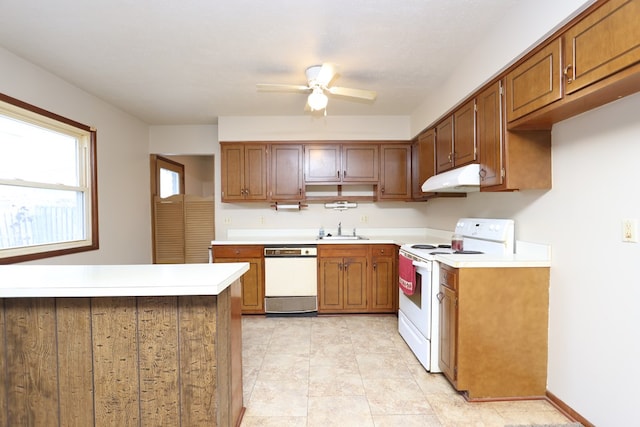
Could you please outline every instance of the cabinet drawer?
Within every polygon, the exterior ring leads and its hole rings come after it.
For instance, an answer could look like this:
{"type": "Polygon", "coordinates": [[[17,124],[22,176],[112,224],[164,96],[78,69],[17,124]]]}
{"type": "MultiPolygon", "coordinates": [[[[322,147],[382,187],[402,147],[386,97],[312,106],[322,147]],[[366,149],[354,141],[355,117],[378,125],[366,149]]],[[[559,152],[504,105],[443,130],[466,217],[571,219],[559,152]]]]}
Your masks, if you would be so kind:
{"type": "Polygon", "coordinates": [[[453,290],[457,290],[458,281],[458,277],[457,270],[440,264],[440,284],[453,290]]]}
{"type": "Polygon", "coordinates": [[[244,246],[229,246],[226,245],[222,246],[213,246],[213,253],[214,263],[216,258],[259,258],[263,257],[263,246],[254,246],[250,245],[244,246]]]}
{"type": "Polygon", "coordinates": [[[396,251],[396,246],[394,245],[371,245],[371,252],[372,256],[383,256],[381,257],[388,256],[394,256],[396,251]]]}
{"type": "Polygon", "coordinates": [[[318,246],[318,257],[367,257],[368,245],[364,244],[360,244],[354,245],[347,244],[327,245],[323,244],[318,246]]]}

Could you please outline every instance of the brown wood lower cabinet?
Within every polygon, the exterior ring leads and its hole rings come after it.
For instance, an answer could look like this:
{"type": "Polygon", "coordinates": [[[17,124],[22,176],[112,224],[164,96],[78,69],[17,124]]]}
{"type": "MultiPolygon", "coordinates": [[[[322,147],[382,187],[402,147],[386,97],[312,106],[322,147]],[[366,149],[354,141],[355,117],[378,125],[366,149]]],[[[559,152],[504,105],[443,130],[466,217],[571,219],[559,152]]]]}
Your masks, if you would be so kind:
{"type": "Polygon", "coordinates": [[[468,268],[456,269],[441,264],[440,287],[440,368],[457,390],[465,392],[470,399],[544,396],[546,392],[549,268],[468,268]]]}
{"type": "Polygon", "coordinates": [[[364,312],[367,308],[367,279],[368,253],[366,245],[320,245],[318,249],[318,313],[348,312],[364,312]]]}
{"type": "Polygon", "coordinates": [[[240,299],[240,282],[236,282],[217,296],[61,298],[28,298],[0,299],[0,398],[3,408],[0,412],[0,426],[30,426],[51,425],[74,426],[178,425],[191,426],[237,426],[243,412],[240,299]]]}
{"type": "Polygon", "coordinates": [[[337,245],[318,245],[318,313],[359,313],[394,312],[397,308],[397,249],[395,245],[341,244],[337,245]]]}
{"type": "Polygon", "coordinates": [[[249,271],[241,277],[242,289],[242,314],[262,314],[265,312],[264,303],[265,294],[264,275],[264,247],[260,245],[214,245],[212,248],[213,262],[247,262],[250,266],[249,271]]]}
{"type": "Polygon", "coordinates": [[[398,250],[396,245],[370,245],[371,253],[371,280],[369,304],[369,311],[374,312],[393,312],[397,310],[398,288],[397,268],[398,250]]]}

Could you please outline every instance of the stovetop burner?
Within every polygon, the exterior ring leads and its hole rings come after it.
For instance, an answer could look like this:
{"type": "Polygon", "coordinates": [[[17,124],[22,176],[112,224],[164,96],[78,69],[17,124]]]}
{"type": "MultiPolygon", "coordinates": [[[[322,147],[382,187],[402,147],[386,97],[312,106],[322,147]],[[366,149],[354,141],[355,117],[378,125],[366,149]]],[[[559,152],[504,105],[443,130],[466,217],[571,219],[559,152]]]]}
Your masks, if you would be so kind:
{"type": "Polygon", "coordinates": [[[436,246],[428,244],[415,244],[411,246],[411,248],[418,249],[436,249],[436,246]]]}

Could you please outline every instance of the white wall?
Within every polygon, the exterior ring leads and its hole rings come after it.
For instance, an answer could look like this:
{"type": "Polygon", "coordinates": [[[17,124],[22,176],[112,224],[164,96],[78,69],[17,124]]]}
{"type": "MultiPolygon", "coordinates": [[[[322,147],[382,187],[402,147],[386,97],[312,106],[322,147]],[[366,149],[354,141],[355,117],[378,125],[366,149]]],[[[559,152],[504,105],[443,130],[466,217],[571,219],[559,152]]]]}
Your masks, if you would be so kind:
{"type": "Polygon", "coordinates": [[[219,141],[267,141],[290,140],[409,140],[409,116],[328,116],[324,117],[310,116],[287,117],[277,116],[247,117],[229,116],[219,117],[219,141]]]}
{"type": "Polygon", "coordinates": [[[25,61],[0,47],[0,92],[87,125],[97,128],[98,189],[100,250],[37,261],[43,264],[92,264],[147,263],[151,261],[151,242],[149,188],[148,126],[139,120],[117,109],[86,92],[71,85],[48,72],[25,61]]]}

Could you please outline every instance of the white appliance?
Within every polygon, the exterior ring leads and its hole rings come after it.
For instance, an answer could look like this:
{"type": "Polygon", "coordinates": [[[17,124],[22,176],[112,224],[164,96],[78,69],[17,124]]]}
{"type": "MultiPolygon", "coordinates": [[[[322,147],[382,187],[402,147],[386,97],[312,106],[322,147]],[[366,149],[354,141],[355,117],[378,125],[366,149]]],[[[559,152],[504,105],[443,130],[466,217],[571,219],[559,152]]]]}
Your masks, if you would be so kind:
{"type": "Polygon", "coordinates": [[[400,287],[399,304],[399,332],[422,365],[431,373],[440,372],[439,363],[439,323],[440,303],[437,296],[439,291],[439,264],[436,260],[438,254],[458,254],[467,256],[480,253],[493,254],[505,254],[514,253],[515,244],[514,221],[509,219],[462,218],[458,220],[453,234],[461,235],[463,240],[463,251],[453,251],[450,245],[442,245],[426,243],[401,245],[400,256],[410,259],[415,269],[413,280],[414,290],[411,296],[400,287]]]}
{"type": "Polygon", "coordinates": [[[479,191],[480,187],[480,164],[474,163],[434,175],[426,180],[421,187],[423,192],[459,192],[466,193],[479,191]]]}
{"type": "Polygon", "coordinates": [[[317,245],[300,244],[302,245],[266,245],[264,249],[265,265],[265,313],[283,315],[312,315],[317,314],[317,245]]]}

